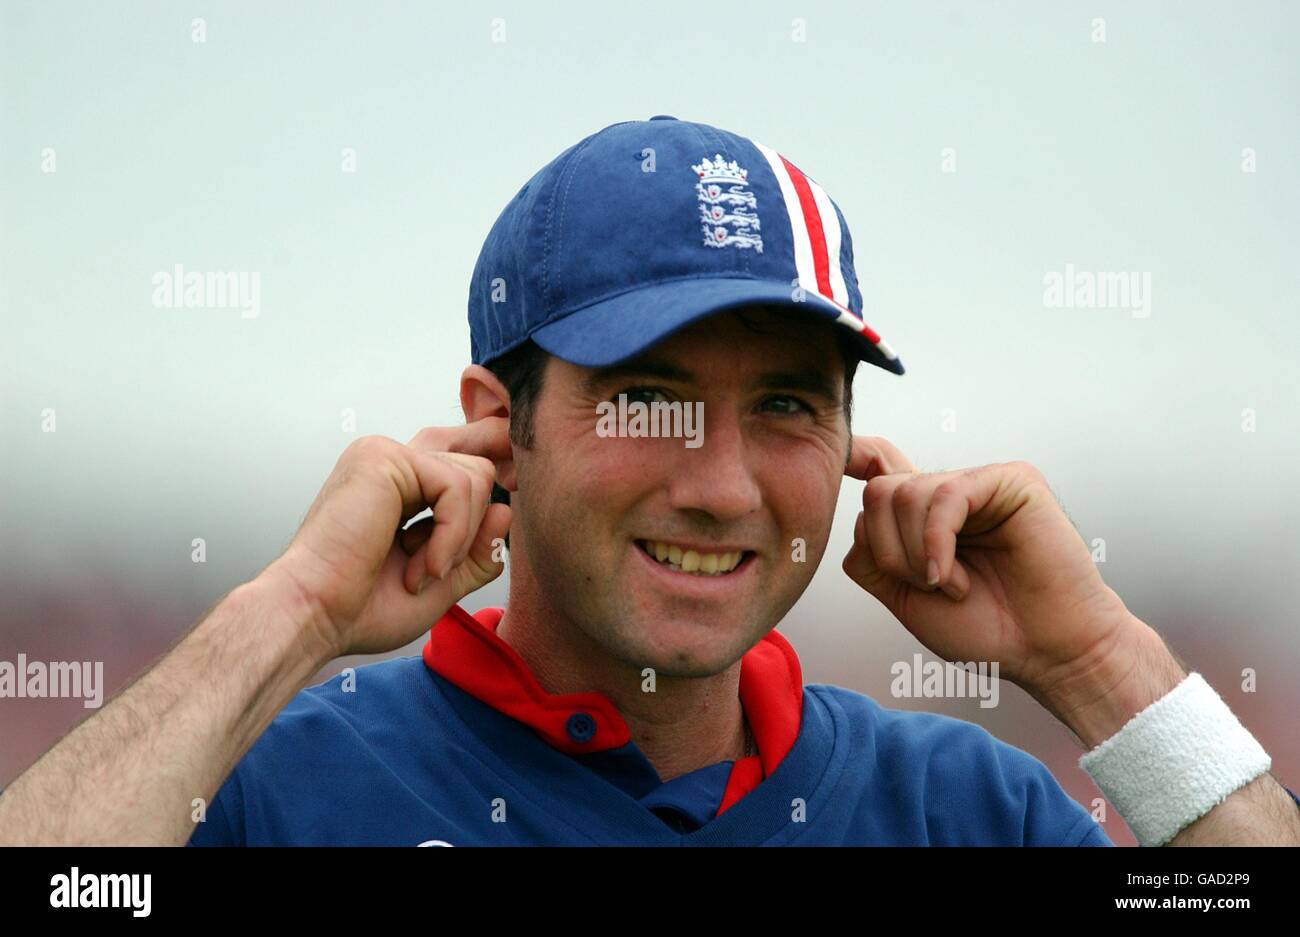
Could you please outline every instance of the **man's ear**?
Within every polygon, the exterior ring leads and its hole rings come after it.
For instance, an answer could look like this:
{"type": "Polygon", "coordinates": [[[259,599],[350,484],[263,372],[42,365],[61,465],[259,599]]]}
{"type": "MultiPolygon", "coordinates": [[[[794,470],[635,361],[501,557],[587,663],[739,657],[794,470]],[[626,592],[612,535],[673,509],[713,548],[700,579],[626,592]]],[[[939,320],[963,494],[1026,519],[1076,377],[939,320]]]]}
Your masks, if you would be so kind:
{"type": "MultiPolygon", "coordinates": [[[[510,417],[510,397],[506,388],[491,371],[481,365],[471,364],[462,373],[460,387],[460,400],[467,424],[489,417],[510,417]]],[[[497,484],[508,491],[516,491],[515,465],[512,458],[507,460],[495,460],[497,472],[497,484]]]]}

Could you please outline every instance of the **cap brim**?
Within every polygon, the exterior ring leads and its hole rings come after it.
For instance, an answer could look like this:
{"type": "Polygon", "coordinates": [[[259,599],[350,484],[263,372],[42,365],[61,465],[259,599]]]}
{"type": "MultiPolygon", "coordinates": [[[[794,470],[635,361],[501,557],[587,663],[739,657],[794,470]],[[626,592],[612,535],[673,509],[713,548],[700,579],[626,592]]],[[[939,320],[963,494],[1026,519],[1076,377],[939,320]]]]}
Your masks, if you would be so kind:
{"type": "Polygon", "coordinates": [[[791,284],[733,277],[677,280],[636,289],[587,306],[536,330],[531,337],[544,350],[580,367],[604,367],[634,357],[685,326],[717,313],[752,304],[788,308],[797,313],[812,313],[840,325],[850,337],[850,345],[859,349],[859,359],[899,375],[905,373],[900,360],[891,351],[887,354],[865,333],[855,316],[811,291],[804,291],[802,301],[794,300],[791,284]]]}

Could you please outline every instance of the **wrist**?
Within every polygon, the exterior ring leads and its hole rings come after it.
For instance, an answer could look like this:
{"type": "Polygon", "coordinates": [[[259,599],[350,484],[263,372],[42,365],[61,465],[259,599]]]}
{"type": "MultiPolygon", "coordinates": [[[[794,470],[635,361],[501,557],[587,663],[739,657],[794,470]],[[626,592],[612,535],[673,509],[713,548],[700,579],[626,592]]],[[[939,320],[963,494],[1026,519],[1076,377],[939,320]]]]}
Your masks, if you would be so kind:
{"type": "Polygon", "coordinates": [[[1127,618],[1117,630],[1109,648],[1095,660],[1082,666],[1071,676],[1060,681],[1052,690],[1036,695],[1045,707],[1073,732],[1087,749],[1091,750],[1118,732],[1139,713],[1170,692],[1188,675],[1155,631],[1135,616],[1126,612],[1127,618]]]}
{"type": "Polygon", "coordinates": [[[275,618],[286,630],[289,636],[302,650],[303,656],[319,669],[343,654],[336,630],[318,602],[314,600],[291,573],[279,565],[277,560],[256,577],[236,590],[249,597],[251,601],[264,605],[274,610],[275,618]]]}

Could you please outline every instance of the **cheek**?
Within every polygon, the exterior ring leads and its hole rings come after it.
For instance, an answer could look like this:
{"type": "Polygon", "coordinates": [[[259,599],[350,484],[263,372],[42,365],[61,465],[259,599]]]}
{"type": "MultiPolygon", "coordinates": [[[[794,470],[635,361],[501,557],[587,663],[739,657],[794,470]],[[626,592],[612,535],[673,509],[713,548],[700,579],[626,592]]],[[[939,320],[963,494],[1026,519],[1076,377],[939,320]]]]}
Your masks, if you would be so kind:
{"type": "Polygon", "coordinates": [[[650,447],[641,439],[594,437],[575,442],[571,451],[572,463],[570,470],[576,487],[596,498],[609,498],[650,485],[650,473],[657,462],[650,447]]]}
{"type": "Polygon", "coordinates": [[[812,554],[820,555],[829,536],[840,491],[843,475],[832,471],[824,458],[804,458],[775,463],[773,469],[764,475],[762,482],[768,509],[774,517],[787,545],[796,538],[802,538],[812,559],[812,554]]]}
{"type": "Polygon", "coordinates": [[[532,506],[543,515],[572,517],[572,524],[595,526],[598,518],[607,521],[610,514],[627,509],[655,489],[654,466],[659,463],[645,440],[598,437],[593,433],[556,439],[544,453],[534,451],[520,474],[530,481],[532,506]]]}

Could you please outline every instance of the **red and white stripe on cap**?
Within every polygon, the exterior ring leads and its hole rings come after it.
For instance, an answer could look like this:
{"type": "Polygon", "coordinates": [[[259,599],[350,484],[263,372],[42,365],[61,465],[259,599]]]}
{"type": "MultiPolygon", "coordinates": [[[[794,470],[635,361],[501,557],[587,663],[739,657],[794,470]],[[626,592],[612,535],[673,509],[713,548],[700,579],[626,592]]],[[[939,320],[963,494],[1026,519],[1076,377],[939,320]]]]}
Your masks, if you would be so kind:
{"type": "Polygon", "coordinates": [[[776,151],[755,141],[751,141],[763,156],[777,179],[791,223],[798,283],[805,290],[812,291],[838,308],[840,323],[863,335],[889,360],[897,360],[897,354],[878,334],[848,308],[850,300],[841,263],[841,229],[837,212],[824,190],[776,151]]]}

